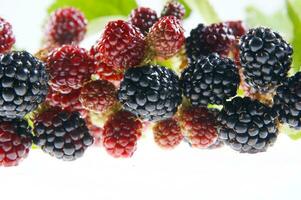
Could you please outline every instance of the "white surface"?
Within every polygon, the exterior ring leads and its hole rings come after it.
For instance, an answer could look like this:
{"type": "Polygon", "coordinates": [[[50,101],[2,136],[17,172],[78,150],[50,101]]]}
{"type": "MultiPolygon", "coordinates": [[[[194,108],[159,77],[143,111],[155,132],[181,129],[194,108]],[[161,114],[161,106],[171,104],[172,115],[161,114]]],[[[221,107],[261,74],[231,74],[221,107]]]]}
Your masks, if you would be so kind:
{"type": "MultiPolygon", "coordinates": [[[[38,150],[33,150],[25,161],[15,168],[0,168],[0,199],[6,200],[27,199],[59,200],[63,199],[78,200],[124,200],[128,199],[135,200],[161,200],[165,199],[198,200],[203,199],[260,200],[301,200],[301,194],[299,190],[301,182],[301,141],[294,142],[284,135],[280,136],[275,146],[266,153],[254,155],[239,154],[227,148],[212,151],[191,149],[184,143],[178,148],[173,151],[162,151],[153,143],[151,134],[147,134],[138,144],[138,149],[133,158],[128,160],[113,159],[107,155],[103,148],[92,148],[87,151],[82,159],[74,162],[62,162],[51,157],[38,150]]],[[[18,47],[28,49],[33,53],[38,47],[41,35],[41,25],[46,15],[44,11],[50,0],[0,0],[0,15],[12,22],[16,34],[18,47]]],[[[269,12],[279,6],[282,1],[269,0],[265,1],[214,0],[213,2],[222,18],[227,19],[244,18],[243,9],[250,2],[258,4],[269,12]]],[[[195,14],[186,25],[187,27],[196,25],[201,18],[195,14]]],[[[149,1],[139,0],[144,4],[159,9],[158,0],[149,1]]]]}

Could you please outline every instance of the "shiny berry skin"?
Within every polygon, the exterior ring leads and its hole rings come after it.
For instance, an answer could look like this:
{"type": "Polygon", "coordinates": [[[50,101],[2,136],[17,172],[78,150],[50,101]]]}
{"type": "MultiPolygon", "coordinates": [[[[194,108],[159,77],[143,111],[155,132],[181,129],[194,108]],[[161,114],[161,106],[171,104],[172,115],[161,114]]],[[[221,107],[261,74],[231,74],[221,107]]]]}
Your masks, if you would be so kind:
{"type": "Polygon", "coordinates": [[[173,56],[180,51],[181,48],[184,43],[185,39],[184,34],[184,30],[182,26],[181,21],[174,16],[167,16],[160,18],[159,21],[154,24],[151,29],[150,32],[147,37],[148,37],[148,41],[150,48],[154,53],[156,56],[164,58],[168,58],[173,56]]]}
{"type": "Polygon", "coordinates": [[[59,107],[65,110],[73,112],[71,111],[77,111],[79,112],[83,110],[84,109],[81,104],[79,100],[80,90],[73,90],[69,93],[68,94],[64,94],[54,91],[50,89],[46,99],[46,101],[50,106],[55,107],[59,107]]]}
{"type": "Polygon", "coordinates": [[[91,48],[90,53],[97,62],[102,62],[110,66],[118,67],[120,69],[126,69],[140,64],[144,57],[145,52],[146,44],[143,34],[136,27],[129,23],[122,20],[118,20],[116,21],[112,21],[107,24],[103,33],[99,41],[91,48]]]}
{"type": "Polygon", "coordinates": [[[215,116],[205,107],[201,107],[189,106],[191,107],[183,108],[183,109],[180,113],[180,121],[183,132],[185,137],[191,146],[195,148],[207,148],[214,144],[215,144],[216,141],[218,137],[217,128],[217,124],[215,116]]]}
{"type": "Polygon", "coordinates": [[[247,34],[241,37],[240,44],[240,60],[245,78],[246,83],[252,87],[258,92],[265,93],[274,91],[277,86],[282,83],[285,78],[286,78],[292,62],[292,58],[293,50],[291,46],[283,39],[281,35],[275,32],[268,28],[258,27],[259,28],[250,29],[247,34]]]}
{"type": "Polygon", "coordinates": [[[95,72],[98,79],[107,80],[113,82],[119,81],[122,80],[123,76],[123,71],[118,69],[118,67],[115,67],[109,66],[104,63],[96,63],[95,68],[96,66],[96,70],[95,72]]]}
{"type": "Polygon", "coordinates": [[[5,53],[9,51],[10,51],[13,46],[15,42],[15,38],[13,33],[11,24],[4,19],[0,17],[0,53],[5,53]]]}
{"type": "Polygon", "coordinates": [[[136,9],[135,9],[131,12],[130,19],[129,18],[130,23],[139,28],[140,31],[146,36],[149,31],[149,30],[158,19],[156,11],[146,7],[140,7],[136,9]]]}
{"type": "Polygon", "coordinates": [[[120,88],[118,92],[118,98],[124,109],[129,111],[140,117],[141,119],[151,121],[157,121],[165,119],[170,118],[176,113],[178,107],[181,103],[182,99],[182,95],[179,82],[179,78],[173,71],[162,66],[149,64],[140,67],[132,68],[127,70],[124,77],[120,85],[120,88]]]}
{"type": "Polygon", "coordinates": [[[76,90],[82,87],[84,83],[90,80],[91,76],[94,72],[95,68],[93,59],[89,56],[86,50],[77,46],[69,45],[64,45],[52,51],[48,57],[46,65],[49,72],[51,78],[49,84],[53,90],[65,94],[69,94],[72,90],[76,90]]]}
{"type": "Polygon", "coordinates": [[[181,131],[181,129],[178,123],[175,119],[171,118],[169,119],[168,119],[157,122],[153,128],[154,140],[156,144],[160,147],[164,149],[172,149],[179,145],[183,139],[184,137],[181,131]]]}
{"type": "Polygon", "coordinates": [[[105,80],[97,80],[95,81],[91,81],[85,84],[81,89],[79,99],[83,107],[88,110],[98,113],[101,113],[106,111],[111,108],[116,104],[117,100],[117,92],[115,86],[111,83],[105,80]]]}
{"type": "Polygon", "coordinates": [[[74,112],[64,111],[57,107],[51,107],[36,116],[34,120],[34,134],[35,132],[34,143],[39,146],[40,146],[43,151],[57,158],[66,161],[72,161],[82,157],[86,149],[93,144],[93,138],[90,134],[84,120],[80,116],[78,112],[74,112]]]}
{"type": "Polygon", "coordinates": [[[164,6],[164,7],[161,13],[161,17],[164,16],[174,16],[178,18],[179,20],[183,20],[185,13],[185,9],[183,5],[179,2],[176,0],[169,0],[164,6]]]}
{"type": "Polygon", "coordinates": [[[243,153],[254,153],[265,152],[269,147],[273,145],[277,138],[278,132],[277,116],[275,112],[269,107],[263,104],[256,100],[252,100],[247,97],[236,97],[231,100],[225,103],[223,108],[218,116],[218,120],[220,125],[218,130],[219,134],[219,139],[229,146],[234,150],[243,153]]]}
{"type": "Polygon", "coordinates": [[[47,25],[46,26],[46,38],[47,42],[60,45],[67,44],[77,44],[83,40],[87,30],[87,20],[82,12],[74,8],[70,7],[68,8],[62,8],[57,10],[52,13],[49,20],[47,25]]]}
{"type": "Polygon", "coordinates": [[[297,72],[294,76],[290,77],[284,81],[282,85],[278,87],[276,91],[276,95],[274,97],[274,103],[273,107],[276,112],[278,113],[280,122],[283,123],[287,124],[292,128],[299,130],[301,129],[301,72],[297,72]]]}
{"type": "Polygon", "coordinates": [[[26,158],[30,150],[32,144],[32,140],[31,129],[28,124],[25,120],[21,120],[5,121],[1,120],[0,125],[0,166],[9,167],[18,165],[22,160],[26,158]]]}
{"type": "Polygon", "coordinates": [[[136,150],[137,146],[137,141],[141,136],[142,126],[142,122],[134,115],[130,112],[121,110],[111,115],[106,122],[104,126],[103,136],[102,141],[103,141],[103,145],[107,152],[112,156],[116,158],[128,158],[132,156],[136,150]]]}
{"type": "Polygon", "coordinates": [[[8,118],[12,119],[17,118],[23,118],[27,114],[37,108],[39,104],[45,100],[48,90],[48,83],[49,76],[46,70],[44,63],[39,60],[29,53],[25,51],[13,51],[6,54],[0,55],[0,117],[8,118]]]}
{"type": "Polygon", "coordinates": [[[221,105],[228,99],[236,95],[238,87],[240,82],[239,73],[237,68],[235,64],[231,59],[221,57],[215,53],[190,63],[188,67],[182,72],[181,79],[181,84],[184,96],[190,101],[192,105],[201,105],[206,106],[209,104],[216,104],[221,105]]]}

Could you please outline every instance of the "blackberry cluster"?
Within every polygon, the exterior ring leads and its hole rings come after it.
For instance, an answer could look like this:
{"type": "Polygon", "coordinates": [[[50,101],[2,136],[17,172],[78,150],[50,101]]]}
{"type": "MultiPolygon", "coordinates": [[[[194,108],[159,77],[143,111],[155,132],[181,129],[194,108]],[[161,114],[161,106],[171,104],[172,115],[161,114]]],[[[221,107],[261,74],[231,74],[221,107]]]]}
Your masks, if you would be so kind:
{"type": "Polygon", "coordinates": [[[293,50],[289,44],[277,33],[268,28],[258,27],[260,28],[250,29],[247,34],[241,37],[240,46],[240,61],[243,68],[246,83],[259,92],[262,93],[273,91],[286,77],[291,65],[292,61],[292,56],[293,50]]]}
{"type": "Polygon", "coordinates": [[[8,118],[12,119],[17,118],[22,118],[28,113],[36,109],[38,105],[44,101],[46,97],[48,88],[47,82],[49,78],[45,68],[44,64],[29,53],[25,51],[14,51],[0,56],[0,117],[8,118]]]}
{"type": "Polygon", "coordinates": [[[75,112],[61,111],[57,106],[43,112],[36,117],[34,121],[34,134],[35,132],[34,143],[39,146],[40,146],[43,151],[59,159],[67,161],[71,161],[75,160],[83,155],[86,148],[92,145],[93,139],[89,132],[84,120],[80,117],[79,113],[75,112]]]}
{"type": "Polygon", "coordinates": [[[276,140],[278,132],[277,116],[275,112],[269,107],[268,107],[256,100],[252,100],[247,97],[242,98],[240,97],[236,97],[230,101],[226,102],[218,117],[219,122],[221,123],[221,127],[219,129],[219,138],[227,144],[231,146],[233,149],[242,153],[255,153],[262,152],[266,151],[269,146],[273,145],[276,140]]]}
{"type": "Polygon", "coordinates": [[[286,80],[283,84],[284,85],[279,86],[276,91],[276,95],[274,97],[274,108],[277,113],[278,113],[280,122],[288,124],[291,127],[297,129],[301,129],[301,72],[297,72],[294,76],[287,79],[286,80]]]}
{"type": "Polygon", "coordinates": [[[181,85],[183,90],[184,96],[188,98],[192,105],[202,105],[206,106],[209,104],[222,104],[229,98],[235,96],[240,82],[238,70],[236,66],[232,60],[227,58],[222,58],[216,54],[211,54],[210,56],[204,57],[189,64],[188,68],[183,71],[181,78],[181,85]]]}
{"type": "Polygon", "coordinates": [[[157,14],[156,11],[146,7],[140,7],[136,9],[134,9],[131,13],[130,18],[130,22],[135,26],[139,28],[141,32],[142,33],[146,36],[149,31],[149,30],[158,20],[157,14]]]}
{"type": "Polygon", "coordinates": [[[119,101],[123,104],[124,109],[134,113],[141,118],[146,120],[155,121],[165,119],[173,116],[181,102],[181,91],[179,85],[179,80],[176,74],[172,71],[164,67],[157,65],[143,65],[145,66],[130,69],[126,71],[123,81],[121,83],[120,88],[118,94],[119,101]]]}

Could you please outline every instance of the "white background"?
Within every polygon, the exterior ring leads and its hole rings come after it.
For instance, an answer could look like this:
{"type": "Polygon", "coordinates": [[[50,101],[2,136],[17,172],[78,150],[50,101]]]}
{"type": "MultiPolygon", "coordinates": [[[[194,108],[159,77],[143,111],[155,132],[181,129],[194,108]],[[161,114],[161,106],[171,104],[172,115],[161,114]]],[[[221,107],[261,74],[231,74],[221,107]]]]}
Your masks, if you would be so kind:
{"type": "MultiPolygon", "coordinates": [[[[55,199],[116,200],[123,200],[127,199],[136,200],[180,199],[187,200],[213,199],[266,200],[276,199],[301,200],[301,194],[299,190],[301,184],[301,141],[294,142],[284,135],[280,135],[275,146],[266,153],[251,155],[239,154],[226,147],[221,149],[212,151],[191,149],[187,144],[183,143],[176,149],[172,151],[161,151],[153,142],[151,133],[146,133],[144,138],[139,141],[138,149],[133,158],[126,160],[114,159],[108,156],[102,148],[91,148],[87,150],[84,157],[74,162],[64,162],[54,159],[38,150],[31,151],[29,157],[16,168],[0,168],[0,200],[35,199],[51,200],[55,199]]],[[[52,2],[49,0],[0,0],[0,15],[10,21],[13,25],[17,40],[17,47],[26,49],[34,53],[38,48],[42,33],[41,27],[46,15],[46,7],[52,2]]],[[[214,0],[213,3],[222,19],[244,19],[244,7],[250,3],[256,4],[267,12],[271,12],[283,4],[282,0],[243,0],[214,0]]],[[[184,24],[187,30],[203,20],[194,13],[189,21],[184,24]]],[[[140,0],[141,4],[160,10],[160,4],[155,0],[150,1],[140,0]]],[[[83,45],[88,47],[91,43],[87,40],[83,45]]]]}

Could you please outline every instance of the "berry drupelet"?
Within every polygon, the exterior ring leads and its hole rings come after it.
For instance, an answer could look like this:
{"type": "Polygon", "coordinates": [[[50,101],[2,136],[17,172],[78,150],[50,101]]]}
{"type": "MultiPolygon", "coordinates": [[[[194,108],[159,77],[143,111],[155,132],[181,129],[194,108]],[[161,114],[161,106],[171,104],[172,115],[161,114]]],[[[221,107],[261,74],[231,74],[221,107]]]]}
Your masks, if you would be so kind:
{"type": "Polygon", "coordinates": [[[159,19],[159,21],[154,24],[151,29],[150,32],[147,37],[150,48],[156,56],[164,58],[168,58],[173,56],[180,51],[181,48],[184,43],[185,39],[184,34],[184,30],[182,26],[181,21],[174,16],[167,16],[159,19]]]}
{"type": "Polygon", "coordinates": [[[77,46],[71,45],[64,45],[52,51],[48,57],[46,65],[51,78],[50,79],[49,84],[53,90],[65,94],[67,94],[74,90],[80,89],[83,85],[83,84],[91,79],[91,76],[94,72],[95,68],[93,59],[91,58],[86,50],[77,46]]]}
{"type": "Polygon", "coordinates": [[[11,118],[22,118],[28,113],[36,109],[38,105],[44,101],[46,97],[48,89],[47,82],[49,78],[46,72],[45,65],[39,60],[26,51],[14,51],[0,56],[0,117],[11,118]]]}
{"type": "Polygon", "coordinates": [[[232,60],[228,58],[223,58],[215,54],[211,54],[210,56],[204,57],[189,64],[188,68],[187,68],[182,72],[181,81],[181,85],[183,92],[184,96],[188,98],[192,105],[201,105],[206,106],[209,104],[221,104],[231,97],[235,96],[240,82],[238,70],[236,66],[232,60]]]}
{"type": "Polygon", "coordinates": [[[4,167],[14,166],[18,165],[22,160],[26,158],[30,150],[32,144],[32,140],[31,129],[27,122],[24,120],[16,120],[6,121],[2,119],[0,121],[0,166],[6,166],[4,167]]]}
{"type": "Polygon", "coordinates": [[[146,7],[140,7],[138,8],[133,10],[129,18],[130,23],[139,28],[140,31],[145,35],[147,35],[149,31],[149,30],[153,25],[155,23],[159,20],[158,19],[156,11],[146,7]]]}
{"type": "Polygon", "coordinates": [[[76,9],[71,7],[67,8],[65,8],[59,9],[52,13],[49,20],[47,25],[46,26],[46,39],[48,43],[60,45],[67,44],[77,44],[82,41],[84,37],[87,30],[87,21],[83,13],[76,9]]]}
{"type": "Polygon", "coordinates": [[[179,85],[179,80],[176,74],[172,71],[164,67],[157,65],[143,65],[145,66],[130,69],[126,71],[123,81],[121,83],[120,88],[118,92],[118,97],[119,101],[123,104],[124,109],[128,110],[138,116],[142,119],[151,121],[155,121],[164,119],[172,117],[177,110],[177,108],[180,104],[182,99],[181,96],[181,91],[179,85]]]}
{"type": "Polygon", "coordinates": [[[40,146],[43,151],[59,159],[66,161],[72,161],[77,159],[81,157],[86,149],[93,144],[93,138],[90,134],[84,120],[80,117],[79,113],[75,112],[63,111],[56,107],[52,107],[41,113],[36,116],[34,120],[34,134],[35,132],[34,143],[39,146],[40,146]]]}
{"type": "Polygon", "coordinates": [[[294,76],[287,79],[283,82],[283,85],[279,86],[276,91],[276,95],[274,97],[274,110],[278,113],[280,122],[288,124],[291,127],[297,129],[301,129],[301,72],[297,72],[294,76]]]}
{"type": "Polygon", "coordinates": [[[291,46],[277,33],[268,28],[260,27],[259,28],[251,29],[248,31],[246,35],[242,36],[240,43],[240,61],[243,68],[243,72],[245,76],[246,83],[261,93],[264,93],[272,91],[285,79],[290,68],[292,61],[292,56],[293,50],[291,46]]]}
{"type": "Polygon", "coordinates": [[[14,37],[11,24],[4,19],[0,17],[0,53],[5,53],[9,51],[10,51],[13,46],[15,42],[15,37],[14,37]]]}
{"type": "Polygon", "coordinates": [[[252,100],[247,97],[242,98],[240,97],[236,97],[230,101],[226,102],[218,117],[218,119],[221,125],[219,129],[219,138],[223,141],[233,149],[242,153],[255,153],[262,152],[266,151],[269,146],[273,145],[276,140],[278,132],[277,116],[275,112],[269,107],[268,107],[256,100],[252,100]]]}
{"type": "Polygon", "coordinates": [[[112,156],[116,158],[127,158],[131,157],[136,150],[137,146],[137,142],[141,135],[142,127],[142,123],[136,116],[129,112],[122,110],[111,115],[106,122],[103,129],[103,138],[102,136],[103,145],[107,152],[112,156]]]}

